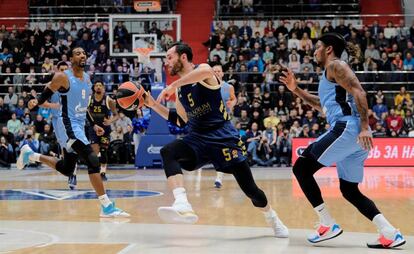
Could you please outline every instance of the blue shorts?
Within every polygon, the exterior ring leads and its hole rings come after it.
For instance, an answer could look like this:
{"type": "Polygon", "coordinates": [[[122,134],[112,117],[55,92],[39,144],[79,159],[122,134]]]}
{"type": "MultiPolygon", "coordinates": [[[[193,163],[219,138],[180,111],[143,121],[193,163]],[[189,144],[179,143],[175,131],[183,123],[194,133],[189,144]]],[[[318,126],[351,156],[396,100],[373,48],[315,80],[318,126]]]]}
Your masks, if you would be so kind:
{"type": "Polygon", "coordinates": [[[99,144],[100,146],[104,146],[108,147],[110,142],[110,138],[111,128],[110,126],[101,126],[104,130],[105,131],[103,135],[101,136],[97,136],[95,131],[92,126],[89,126],[88,129],[88,136],[91,143],[92,144],[99,144]]]}
{"type": "Polygon", "coordinates": [[[346,117],[333,123],[330,129],[305,149],[301,156],[309,156],[317,160],[317,161],[325,166],[330,166],[335,163],[336,163],[339,178],[351,182],[362,182],[363,178],[364,162],[368,156],[368,151],[364,150],[357,142],[357,139],[360,132],[360,122],[359,118],[353,117],[346,117]]]}
{"type": "Polygon", "coordinates": [[[67,145],[68,137],[66,133],[66,130],[61,117],[56,117],[58,118],[52,117],[52,123],[57,140],[62,149],[67,149],[67,145]]]}
{"type": "Polygon", "coordinates": [[[245,160],[247,154],[245,145],[240,139],[238,131],[229,123],[226,123],[222,128],[204,133],[195,132],[191,132],[186,136],[182,138],[182,141],[191,147],[194,151],[197,157],[196,168],[199,168],[207,164],[212,163],[217,171],[227,172],[232,170],[234,170],[230,167],[245,160]]]}

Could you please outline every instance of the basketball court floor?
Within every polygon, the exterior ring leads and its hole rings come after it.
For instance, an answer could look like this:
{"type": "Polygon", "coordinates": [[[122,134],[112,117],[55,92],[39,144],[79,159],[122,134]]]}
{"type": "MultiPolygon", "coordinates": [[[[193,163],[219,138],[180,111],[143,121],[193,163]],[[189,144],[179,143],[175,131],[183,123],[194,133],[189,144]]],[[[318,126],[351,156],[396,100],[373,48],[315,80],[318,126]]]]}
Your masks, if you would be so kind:
{"type": "Polygon", "coordinates": [[[102,254],[111,253],[239,253],[330,253],[414,253],[414,168],[366,168],[364,182],[361,186],[364,193],[373,199],[379,208],[405,236],[408,243],[399,250],[377,250],[365,248],[365,243],[376,238],[375,227],[340,196],[335,168],[325,169],[317,174],[317,179],[321,186],[328,207],[337,221],[344,228],[344,233],[336,239],[313,246],[306,241],[306,237],[317,221],[317,217],[302,193],[297,183],[292,177],[290,169],[261,168],[253,170],[257,182],[267,194],[270,202],[286,225],[290,228],[290,239],[277,239],[272,236],[272,230],[266,225],[262,213],[254,208],[238,187],[231,175],[225,176],[223,189],[218,190],[213,187],[215,171],[209,170],[201,170],[185,174],[186,186],[190,201],[200,218],[196,225],[181,225],[163,224],[155,212],[159,206],[171,205],[173,198],[167,187],[163,170],[112,170],[108,172],[109,180],[106,184],[109,196],[116,200],[117,205],[131,214],[130,219],[99,219],[99,203],[96,199],[90,185],[86,171],[81,171],[78,176],[78,190],[72,191],[67,189],[66,178],[50,170],[0,170],[0,253],[80,253],[98,253],[102,254]]]}

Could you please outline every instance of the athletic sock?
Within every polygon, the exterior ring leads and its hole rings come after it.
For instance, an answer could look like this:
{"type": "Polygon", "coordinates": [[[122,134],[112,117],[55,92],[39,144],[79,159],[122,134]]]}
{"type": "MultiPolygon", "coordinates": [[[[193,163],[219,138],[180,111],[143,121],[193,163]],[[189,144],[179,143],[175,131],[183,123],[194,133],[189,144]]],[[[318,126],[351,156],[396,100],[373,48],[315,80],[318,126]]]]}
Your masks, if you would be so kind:
{"type": "Polygon", "coordinates": [[[107,165],[108,164],[101,164],[100,171],[100,173],[106,173],[107,165]]]}
{"type": "Polygon", "coordinates": [[[216,177],[216,181],[218,181],[222,182],[223,177],[224,173],[220,172],[217,172],[216,177]]]}
{"type": "Polygon", "coordinates": [[[42,154],[36,153],[35,152],[30,155],[29,156],[29,160],[33,162],[40,162],[40,155],[42,154]]]}
{"type": "Polygon", "coordinates": [[[315,211],[319,217],[320,221],[322,225],[328,226],[334,223],[334,220],[329,213],[329,212],[325,204],[323,202],[322,204],[314,208],[315,211]]]}
{"type": "Polygon", "coordinates": [[[389,238],[393,237],[393,235],[396,229],[392,226],[388,220],[381,214],[377,214],[372,220],[373,222],[376,226],[379,232],[389,238]]]}
{"type": "Polygon", "coordinates": [[[108,198],[107,194],[105,194],[103,195],[98,197],[99,200],[101,204],[105,207],[110,206],[108,205],[112,204],[111,200],[108,198]]]}
{"type": "Polygon", "coordinates": [[[175,200],[175,202],[180,203],[189,203],[187,197],[185,188],[181,187],[180,187],[173,189],[173,193],[175,200]]]}
{"type": "Polygon", "coordinates": [[[268,211],[264,212],[263,213],[266,220],[269,220],[277,217],[277,215],[275,211],[274,211],[271,207],[268,211]]]}

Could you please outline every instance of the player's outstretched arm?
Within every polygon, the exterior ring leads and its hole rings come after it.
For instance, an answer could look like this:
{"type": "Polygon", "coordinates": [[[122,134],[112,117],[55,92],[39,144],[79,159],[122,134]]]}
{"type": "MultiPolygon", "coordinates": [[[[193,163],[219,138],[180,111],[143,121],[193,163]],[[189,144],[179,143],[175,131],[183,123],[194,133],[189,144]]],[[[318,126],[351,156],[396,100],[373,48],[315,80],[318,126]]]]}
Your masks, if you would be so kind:
{"type": "Polygon", "coordinates": [[[177,99],[176,104],[176,109],[169,109],[157,101],[152,97],[150,93],[145,93],[144,96],[144,103],[147,107],[151,108],[161,116],[165,119],[170,121],[174,123],[179,126],[183,126],[187,121],[187,116],[184,109],[181,104],[177,99]]]}
{"type": "Polygon", "coordinates": [[[328,75],[334,79],[336,83],[343,87],[349,93],[354,97],[357,108],[360,115],[361,128],[361,132],[359,136],[359,141],[363,148],[367,150],[373,147],[372,136],[371,132],[369,131],[368,114],[368,105],[366,97],[366,92],[362,87],[358,79],[348,65],[348,64],[342,61],[336,60],[331,63],[327,68],[329,70],[328,75]]]}
{"type": "Polygon", "coordinates": [[[38,98],[30,100],[28,104],[28,109],[32,109],[38,105],[43,106],[52,95],[57,91],[62,88],[66,90],[67,89],[69,88],[69,85],[67,77],[63,72],[57,72],[54,76],[52,80],[49,84],[47,84],[44,90],[38,97],[38,98]]]}
{"type": "Polygon", "coordinates": [[[292,92],[301,98],[308,104],[310,105],[317,110],[321,112],[322,112],[322,108],[321,106],[319,97],[315,95],[310,94],[310,93],[305,91],[297,86],[297,82],[294,73],[289,69],[286,70],[288,71],[283,71],[281,77],[280,75],[279,81],[286,85],[287,88],[292,92]]]}
{"type": "Polygon", "coordinates": [[[113,98],[107,97],[108,103],[108,105],[112,113],[112,115],[109,119],[105,118],[104,121],[104,125],[109,126],[113,123],[117,121],[119,118],[118,109],[117,111],[116,102],[113,98]]]}
{"type": "Polygon", "coordinates": [[[207,64],[200,64],[197,68],[193,70],[179,79],[175,81],[165,88],[160,94],[157,99],[157,102],[161,102],[168,99],[175,93],[176,89],[186,85],[193,84],[197,82],[204,82],[206,86],[213,88],[220,87],[220,85],[215,77],[215,74],[212,68],[207,64]]]}

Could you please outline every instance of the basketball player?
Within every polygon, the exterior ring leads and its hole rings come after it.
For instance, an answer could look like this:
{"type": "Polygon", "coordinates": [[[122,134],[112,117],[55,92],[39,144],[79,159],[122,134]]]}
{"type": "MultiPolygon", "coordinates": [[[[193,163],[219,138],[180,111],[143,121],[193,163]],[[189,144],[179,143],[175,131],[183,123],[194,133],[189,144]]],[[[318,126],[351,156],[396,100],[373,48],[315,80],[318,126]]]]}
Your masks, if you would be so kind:
{"type": "Polygon", "coordinates": [[[175,200],[171,207],[160,207],[157,212],[163,220],[170,223],[195,223],[198,218],[187,198],[181,167],[186,170],[195,170],[206,164],[211,162],[218,171],[233,174],[244,193],[250,198],[254,206],[262,210],[267,221],[273,229],[276,237],[288,237],[288,230],[268,203],[265,193],[256,185],[245,156],[246,151],[237,131],[231,124],[220,91],[220,84],[210,66],[206,64],[202,64],[194,68],[191,62],[193,57],[192,50],[187,44],[175,43],[168,49],[166,57],[166,65],[171,75],[179,75],[181,78],[173,83],[162,91],[157,102],[149,95],[144,97],[146,104],[166,119],[181,126],[187,122],[190,128],[190,133],[182,139],[175,140],[161,149],[161,154],[168,184],[172,190],[175,200]],[[168,109],[159,102],[175,93],[177,94],[176,109],[168,109]]]}
{"type": "Polygon", "coordinates": [[[93,88],[94,92],[90,98],[88,108],[88,112],[89,116],[92,121],[90,126],[88,129],[89,133],[89,137],[92,145],[92,148],[98,156],[100,161],[101,168],[100,173],[103,181],[107,181],[106,172],[108,157],[108,149],[110,141],[111,125],[114,122],[118,119],[118,113],[115,100],[114,100],[105,94],[105,89],[104,84],[100,81],[96,81],[93,88]],[[104,130],[104,134],[99,137],[93,127],[94,125],[98,125],[100,127],[104,130]]]}
{"type": "MultiPolygon", "coordinates": [[[[69,160],[77,160],[77,155],[74,153],[69,153],[66,151],[66,142],[68,139],[63,123],[61,115],[61,111],[59,103],[60,99],[59,93],[54,93],[49,100],[42,104],[42,107],[51,108],[52,121],[52,125],[58,142],[60,146],[62,156],[67,155],[69,160]]],[[[75,189],[77,184],[76,173],[77,169],[77,165],[75,163],[75,168],[73,174],[68,177],[68,185],[71,190],[75,189]]],[[[63,72],[69,68],[66,62],[62,61],[57,64],[57,68],[59,72],[63,72]]]]}
{"type": "Polygon", "coordinates": [[[349,54],[354,56],[356,52],[351,45],[347,46],[343,37],[335,33],[329,33],[323,35],[316,44],[315,58],[318,64],[325,69],[323,76],[319,84],[318,92],[319,96],[313,95],[298,87],[294,74],[291,70],[284,71],[280,79],[291,91],[319,111],[325,113],[331,129],[306,148],[293,167],[293,171],[305,195],[312,205],[320,220],[319,226],[316,232],[308,237],[308,241],[315,243],[333,238],[341,234],[342,230],[331,216],[322,198],[320,190],[313,176],[320,168],[336,163],[340,184],[340,189],[345,199],[355,206],[363,215],[373,222],[379,231],[380,237],[376,242],[367,244],[369,248],[393,248],[404,244],[405,240],[399,231],[388,222],[372,201],[360,192],[358,185],[363,179],[364,162],[368,155],[368,150],[373,147],[372,135],[368,123],[368,107],[365,92],[354,73],[347,64],[339,59],[343,51],[347,48],[349,54]]]}
{"type": "MultiPolygon", "coordinates": [[[[23,146],[16,164],[18,169],[22,169],[30,162],[41,162],[58,171],[66,176],[72,175],[76,164],[76,160],[68,156],[68,152],[73,151],[87,163],[90,181],[98,196],[101,204],[101,217],[129,217],[129,214],[120,209],[115,207],[115,203],[110,200],[106,194],[100,174],[99,160],[97,156],[93,151],[90,144],[85,135],[85,122],[87,115],[88,100],[91,93],[91,84],[89,76],[84,72],[84,68],[86,61],[86,52],[80,47],[76,47],[69,52],[72,68],[63,72],[57,72],[54,76],[51,82],[37,98],[29,101],[29,109],[33,108],[37,105],[42,105],[55,93],[59,93],[62,107],[62,118],[64,127],[68,138],[65,149],[66,153],[62,159],[58,159],[54,157],[42,155],[38,153],[33,152],[28,145],[23,146]]],[[[100,127],[95,124],[95,130],[98,135],[102,135],[105,131],[100,127]]]]}
{"type": "MultiPolygon", "coordinates": [[[[223,81],[223,77],[224,75],[222,67],[220,64],[218,64],[213,66],[213,70],[215,73],[221,85],[221,92],[222,98],[225,104],[227,112],[231,115],[234,107],[237,103],[237,99],[235,95],[235,92],[234,87],[225,81],[223,81]]],[[[214,184],[216,188],[221,188],[222,186],[223,173],[218,171],[217,170],[216,179],[214,183],[214,184]]]]}

